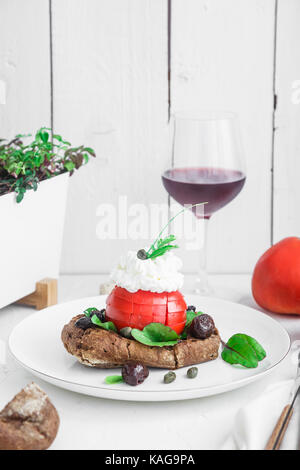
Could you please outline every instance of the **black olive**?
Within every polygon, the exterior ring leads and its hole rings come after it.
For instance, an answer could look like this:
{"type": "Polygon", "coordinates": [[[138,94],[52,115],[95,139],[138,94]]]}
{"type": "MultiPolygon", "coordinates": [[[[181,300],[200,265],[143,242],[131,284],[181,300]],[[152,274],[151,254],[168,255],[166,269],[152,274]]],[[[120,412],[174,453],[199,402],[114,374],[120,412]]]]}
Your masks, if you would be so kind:
{"type": "Polygon", "coordinates": [[[122,376],[125,382],[130,385],[135,386],[140,384],[144,382],[144,380],[148,377],[149,373],[149,371],[147,367],[141,363],[137,362],[127,362],[122,368],[122,376]]]}
{"type": "Polygon", "coordinates": [[[100,311],[98,310],[93,311],[91,317],[95,314],[102,323],[105,321],[105,313],[106,313],[105,309],[101,309],[100,311]]]}
{"type": "Polygon", "coordinates": [[[146,250],[142,249],[140,249],[137,253],[137,258],[141,259],[142,260],[146,260],[148,257],[146,250]]]}
{"type": "Polygon", "coordinates": [[[80,318],[75,322],[75,326],[84,330],[88,329],[93,327],[93,324],[90,318],[86,316],[80,318]]]}
{"type": "Polygon", "coordinates": [[[203,314],[196,316],[193,320],[189,329],[189,334],[195,337],[200,339],[204,339],[210,337],[212,333],[213,333],[215,329],[215,325],[213,320],[212,317],[206,314],[203,314]]]}
{"type": "Polygon", "coordinates": [[[192,305],[191,305],[187,307],[187,311],[194,311],[195,312],[196,311],[196,307],[192,305]]]}

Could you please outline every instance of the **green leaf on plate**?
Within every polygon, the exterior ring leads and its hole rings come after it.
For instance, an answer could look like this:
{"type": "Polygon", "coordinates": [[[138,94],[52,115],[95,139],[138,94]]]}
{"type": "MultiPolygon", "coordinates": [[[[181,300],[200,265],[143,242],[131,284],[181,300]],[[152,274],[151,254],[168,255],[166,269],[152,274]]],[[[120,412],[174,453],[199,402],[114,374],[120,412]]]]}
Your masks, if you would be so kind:
{"type": "Polygon", "coordinates": [[[266,353],[262,346],[253,338],[245,334],[240,334],[240,333],[232,336],[225,345],[221,355],[223,360],[231,364],[240,364],[245,367],[250,368],[255,368],[258,366],[258,362],[262,360],[266,357],[266,353]]]}
{"type": "Polygon", "coordinates": [[[110,375],[112,376],[108,376],[105,378],[105,382],[108,384],[115,384],[124,382],[123,377],[120,375],[110,375]]]}
{"type": "Polygon", "coordinates": [[[91,318],[92,323],[99,327],[100,327],[104,329],[117,332],[117,329],[113,322],[110,321],[106,322],[101,322],[97,316],[98,315],[93,315],[91,318]]]}
{"type": "Polygon", "coordinates": [[[157,346],[161,347],[166,346],[172,346],[177,344],[179,337],[175,331],[169,327],[160,323],[151,323],[144,327],[143,331],[136,329],[132,329],[131,334],[137,341],[148,346],[157,346]]]}
{"type": "Polygon", "coordinates": [[[266,352],[264,349],[257,340],[256,341],[253,337],[246,335],[244,335],[249,344],[255,352],[256,355],[258,360],[259,361],[263,360],[266,356],[266,352]]]}

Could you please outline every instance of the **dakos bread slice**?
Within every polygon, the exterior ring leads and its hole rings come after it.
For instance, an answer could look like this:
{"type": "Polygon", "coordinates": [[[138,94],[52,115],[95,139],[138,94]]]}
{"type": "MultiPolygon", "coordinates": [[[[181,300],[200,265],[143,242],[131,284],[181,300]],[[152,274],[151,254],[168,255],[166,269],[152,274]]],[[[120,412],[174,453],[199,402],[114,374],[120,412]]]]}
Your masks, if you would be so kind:
{"type": "Polygon", "coordinates": [[[64,326],[61,337],[64,345],[67,351],[78,359],[78,361],[87,366],[102,368],[115,368],[120,367],[128,361],[138,361],[150,367],[173,369],[209,361],[217,358],[220,344],[220,338],[217,328],[209,338],[202,340],[194,338],[189,338],[180,342],[174,346],[161,347],[153,346],[147,346],[136,341],[125,338],[114,332],[95,327],[84,330],[75,326],[75,322],[84,315],[78,315],[71,320],[68,324],[64,326]]]}

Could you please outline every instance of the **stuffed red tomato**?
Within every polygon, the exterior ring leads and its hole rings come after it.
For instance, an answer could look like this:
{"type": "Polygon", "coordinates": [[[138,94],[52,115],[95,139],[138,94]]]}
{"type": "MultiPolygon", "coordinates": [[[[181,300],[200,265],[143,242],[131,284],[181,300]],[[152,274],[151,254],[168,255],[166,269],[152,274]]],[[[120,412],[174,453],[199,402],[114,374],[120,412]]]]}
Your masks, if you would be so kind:
{"type": "Polygon", "coordinates": [[[107,298],[106,315],[106,320],[114,323],[119,330],[128,326],[132,328],[136,328],[141,330],[147,325],[152,322],[161,323],[170,327],[179,334],[183,331],[186,321],[186,304],[182,294],[178,291],[158,293],[149,291],[141,290],[132,293],[121,287],[116,286],[107,298]]]}

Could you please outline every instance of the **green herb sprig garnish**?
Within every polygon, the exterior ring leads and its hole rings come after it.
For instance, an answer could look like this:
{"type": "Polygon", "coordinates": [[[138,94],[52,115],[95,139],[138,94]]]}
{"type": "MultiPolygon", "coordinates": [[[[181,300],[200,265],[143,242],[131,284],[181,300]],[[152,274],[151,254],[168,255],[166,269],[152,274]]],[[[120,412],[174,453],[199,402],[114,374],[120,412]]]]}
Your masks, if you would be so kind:
{"type": "Polygon", "coordinates": [[[201,205],[206,204],[206,202],[200,203],[185,207],[172,217],[171,217],[167,223],[160,232],[158,236],[148,250],[140,249],[137,253],[137,257],[142,260],[150,259],[154,259],[165,254],[167,252],[173,249],[178,248],[178,245],[172,244],[177,238],[173,235],[169,235],[165,238],[161,238],[163,232],[167,229],[170,224],[175,218],[186,210],[201,205]]]}
{"type": "Polygon", "coordinates": [[[169,236],[163,239],[160,238],[153,243],[147,253],[147,258],[153,259],[163,255],[168,251],[172,249],[178,248],[178,245],[176,245],[172,244],[173,240],[174,242],[176,238],[174,235],[169,235],[169,236]]]}

